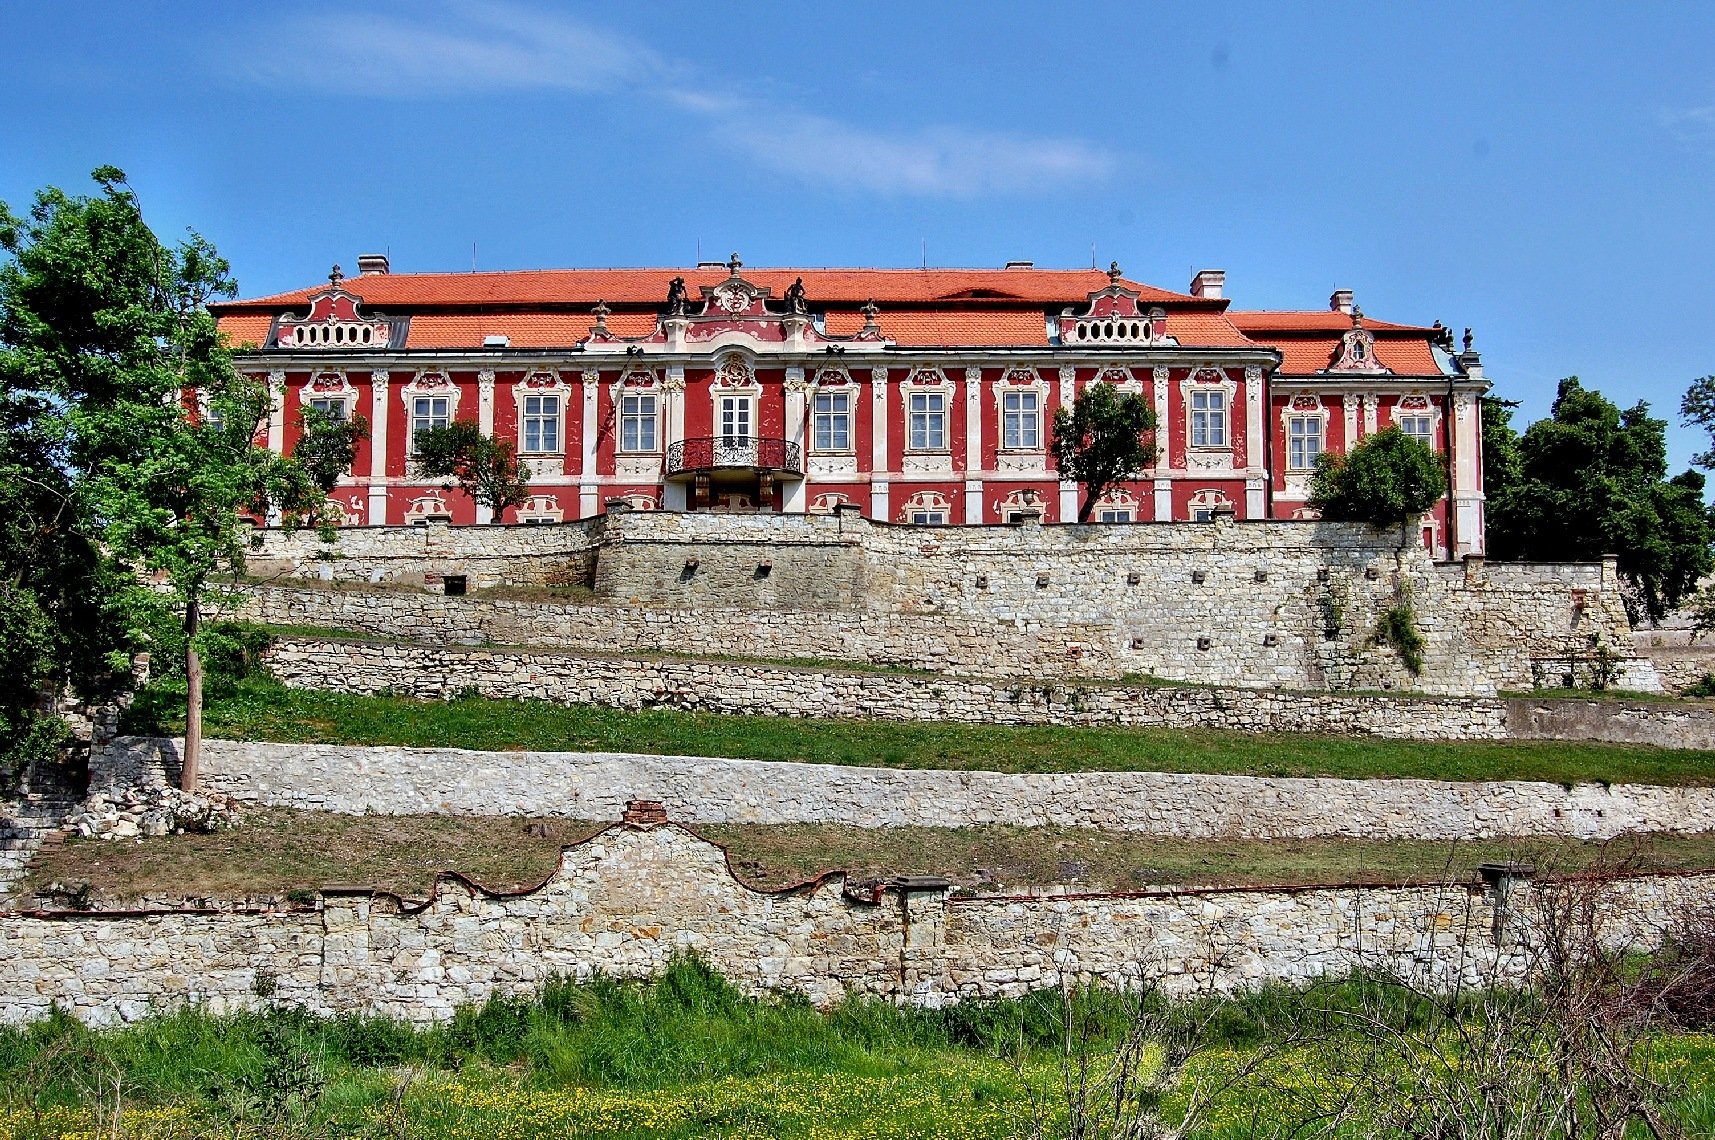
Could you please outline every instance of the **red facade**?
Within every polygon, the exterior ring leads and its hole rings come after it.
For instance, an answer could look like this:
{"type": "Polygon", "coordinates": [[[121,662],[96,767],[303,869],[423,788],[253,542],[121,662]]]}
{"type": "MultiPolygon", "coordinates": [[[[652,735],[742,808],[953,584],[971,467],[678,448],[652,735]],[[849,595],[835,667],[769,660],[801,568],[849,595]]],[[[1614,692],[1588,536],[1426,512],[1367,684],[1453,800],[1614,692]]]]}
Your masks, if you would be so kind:
{"type": "Polygon", "coordinates": [[[1054,413],[1090,384],[1107,382],[1151,399],[1157,418],[1155,466],[1097,503],[1093,521],[1199,521],[1228,508],[1240,518],[1308,518],[1305,500],[1316,454],[1343,451],[1362,436],[1396,423],[1449,458],[1451,494],[1424,521],[1425,542],[1443,558],[1483,550],[1477,397],[1488,387],[1475,352],[1455,352],[1443,329],[1370,321],[1337,292],[1327,311],[1263,312],[1232,310],[1218,273],[1202,272],[1186,294],[1130,282],[1114,270],[747,270],[737,261],[686,269],[392,275],[373,257],[364,275],[300,292],[215,306],[245,368],[267,377],[277,395],[267,443],[289,454],[307,403],[367,419],[370,434],[334,495],[349,524],[397,524],[439,516],[459,523],[557,521],[593,515],[617,498],[644,509],[818,513],[846,503],[878,520],[927,524],[996,524],[1035,512],[1046,522],[1076,521],[1081,489],[1058,479],[1048,447],[1054,413]],[[491,521],[462,494],[411,472],[412,432],[458,418],[517,445],[531,476],[532,501],[491,521]]]}

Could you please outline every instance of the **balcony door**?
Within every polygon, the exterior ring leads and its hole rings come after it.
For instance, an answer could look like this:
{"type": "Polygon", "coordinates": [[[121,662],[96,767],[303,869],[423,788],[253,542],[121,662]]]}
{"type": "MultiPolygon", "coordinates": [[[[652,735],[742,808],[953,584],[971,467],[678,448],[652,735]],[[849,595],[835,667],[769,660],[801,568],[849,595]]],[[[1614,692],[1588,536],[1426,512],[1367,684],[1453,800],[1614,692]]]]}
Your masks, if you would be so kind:
{"type": "Polygon", "coordinates": [[[719,448],[728,465],[754,465],[755,438],[753,427],[754,398],[748,395],[722,395],[719,399],[719,448]]]}

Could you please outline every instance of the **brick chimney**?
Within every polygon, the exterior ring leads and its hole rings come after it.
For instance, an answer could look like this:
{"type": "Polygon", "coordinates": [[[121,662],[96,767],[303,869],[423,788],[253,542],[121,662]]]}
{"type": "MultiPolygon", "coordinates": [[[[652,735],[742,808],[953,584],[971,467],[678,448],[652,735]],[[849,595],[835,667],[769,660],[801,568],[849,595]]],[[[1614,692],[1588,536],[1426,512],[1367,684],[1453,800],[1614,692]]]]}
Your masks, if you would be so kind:
{"type": "Polygon", "coordinates": [[[385,275],[390,274],[390,260],[388,255],[383,253],[360,254],[357,261],[360,276],[385,275]]]}
{"type": "Polygon", "coordinates": [[[1223,295],[1225,276],[1224,270],[1206,269],[1197,272],[1191,282],[1189,289],[1190,295],[1211,299],[1221,299],[1223,295]]]}
{"type": "Polygon", "coordinates": [[[1354,292],[1350,289],[1337,289],[1330,295],[1329,304],[1329,310],[1348,314],[1352,312],[1354,305],[1354,292]]]}

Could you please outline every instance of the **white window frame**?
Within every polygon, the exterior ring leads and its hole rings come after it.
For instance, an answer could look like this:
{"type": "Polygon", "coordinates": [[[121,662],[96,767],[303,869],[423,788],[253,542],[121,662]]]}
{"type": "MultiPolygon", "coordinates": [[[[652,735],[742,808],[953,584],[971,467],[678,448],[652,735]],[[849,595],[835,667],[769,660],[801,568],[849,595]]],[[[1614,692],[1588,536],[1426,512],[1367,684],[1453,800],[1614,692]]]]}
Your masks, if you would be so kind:
{"type": "Polygon", "coordinates": [[[946,391],[937,389],[925,391],[906,390],[907,451],[923,453],[950,453],[947,418],[949,399],[946,391]]]}
{"type": "Polygon", "coordinates": [[[908,520],[910,525],[931,526],[943,526],[948,525],[948,514],[946,510],[914,509],[908,512],[908,520]]]}
{"type": "Polygon", "coordinates": [[[1415,410],[1404,412],[1395,411],[1394,422],[1404,434],[1419,441],[1432,450],[1436,450],[1437,437],[1436,418],[1432,412],[1415,410]],[[1408,421],[1422,424],[1424,429],[1421,433],[1410,430],[1407,426],[1408,421]]]}
{"type": "Polygon", "coordinates": [[[456,399],[449,393],[415,393],[410,396],[408,424],[408,452],[415,453],[415,438],[418,432],[427,428],[451,426],[456,413],[456,399]],[[438,414],[431,410],[428,414],[419,413],[419,405],[427,404],[433,406],[437,401],[445,405],[445,412],[438,414]]]}
{"type": "Polygon", "coordinates": [[[336,395],[334,396],[314,396],[306,397],[303,402],[305,407],[314,408],[341,422],[349,421],[351,414],[351,402],[348,397],[336,395]]]}
{"type": "Polygon", "coordinates": [[[1042,404],[1041,393],[1034,388],[1005,389],[1001,393],[1001,449],[1007,451],[1042,452],[1041,412],[1042,404]]]}
{"type": "Polygon", "coordinates": [[[854,454],[853,428],[854,392],[850,387],[811,391],[811,452],[818,454],[854,454]],[[830,406],[824,409],[820,403],[828,399],[830,406]],[[837,402],[843,402],[843,407],[832,406],[837,402]],[[843,437],[844,443],[835,442],[843,437]],[[827,440],[824,444],[824,427],[827,440]]]}
{"type": "Polygon", "coordinates": [[[519,404],[519,454],[548,456],[564,454],[565,441],[564,429],[565,400],[560,392],[525,392],[521,394],[519,404]],[[544,411],[542,402],[552,402],[552,411],[544,411]],[[532,447],[531,435],[533,428],[537,436],[532,447]],[[552,440],[545,440],[545,435],[551,432],[552,440]],[[543,442],[550,442],[553,446],[543,446],[543,442]],[[533,401],[536,405],[532,411],[533,401]]]}
{"type": "Polygon", "coordinates": [[[723,447],[750,447],[757,441],[756,420],[756,400],[749,392],[719,392],[716,397],[717,413],[716,421],[718,436],[723,447]]]}
{"type": "Polygon", "coordinates": [[[1222,387],[1192,387],[1189,394],[1190,418],[1189,446],[1224,451],[1230,447],[1229,419],[1231,402],[1228,394],[1222,387]]]}
{"type": "Polygon", "coordinates": [[[1315,470],[1317,460],[1327,447],[1326,433],[1327,419],[1325,412],[1289,411],[1285,415],[1285,437],[1287,457],[1287,470],[1293,472],[1307,472],[1315,470]],[[1299,459],[1295,453],[1294,443],[1300,444],[1299,452],[1313,439],[1315,452],[1299,459]],[[1301,425],[1313,425],[1314,432],[1299,431],[1301,425]]]}
{"type": "Polygon", "coordinates": [[[1100,523],[1131,523],[1135,521],[1134,509],[1130,507],[1099,507],[1096,512],[1096,521],[1100,523]]]}
{"type": "Polygon", "coordinates": [[[661,450],[660,414],[661,404],[658,393],[652,389],[621,390],[618,396],[619,406],[617,412],[619,427],[617,449],[620,454],[635,455],[659,454],[661,450]],[[645,446],[642,437],[645,426],[649,437],[645,446]],[[637,401],[636,411],[631,409],[631,401],[637,401]],[[642,411],[643,401],[647,401],[648,411],[642,411]],[[636,446],[632,445],[634,427],[636,446]]]}

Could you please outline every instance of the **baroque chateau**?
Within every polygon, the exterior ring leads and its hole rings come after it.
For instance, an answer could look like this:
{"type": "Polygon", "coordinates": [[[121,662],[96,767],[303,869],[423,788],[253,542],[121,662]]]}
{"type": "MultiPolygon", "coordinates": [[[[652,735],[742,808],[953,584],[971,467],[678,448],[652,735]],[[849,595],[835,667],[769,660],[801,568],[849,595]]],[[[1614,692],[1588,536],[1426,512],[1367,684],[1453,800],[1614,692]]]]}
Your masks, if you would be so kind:
{"type": "Polygon", "coordinates": [[[1091,520],[1111,523],[1314,517],[1306,502],[1316,459],[1393,424],[1446,457],[1450,494],[1422,519],[1423,542],[1434,558],[1451,559],[1484,551],[1478,397],[1489,387],[1468,335],[1460,352],[1446,328],[1372,320],[1343,289],[1316,311],[1249,311],[1232,307],[1222,271],[1200,271],[1183,294],[1132,281],[1119,270],[1044,270],[1019,261],[1000,269],[748,269],[737,257],[688,268],[393,274],[384,255],[363,255],[355,278],[334,271],[323,286],[213,306],[245,369],[266,376],[277,395],[266,436],[272,450],[290,451],[306,405],[368,420],[369,436],[334,496],[349,525],[560,521],[595,516],[616,499],[643,510],[817,514],[848,506],[877,521],[925,525],[1077,520],[1079,488],[1057,478],[1049,445],[1054,411],[1101,381],[1152,399],[1157,421],[1155,466],[1102,497],[1091,520]],[[515,444],[529,475],[532,498],[500,520],[411,470],[414,432],[463,419],[515,444]]]}

